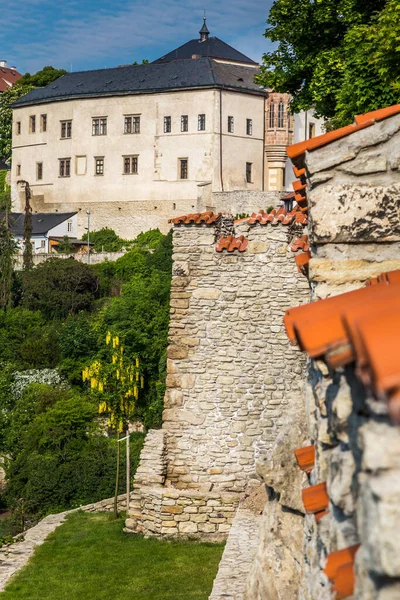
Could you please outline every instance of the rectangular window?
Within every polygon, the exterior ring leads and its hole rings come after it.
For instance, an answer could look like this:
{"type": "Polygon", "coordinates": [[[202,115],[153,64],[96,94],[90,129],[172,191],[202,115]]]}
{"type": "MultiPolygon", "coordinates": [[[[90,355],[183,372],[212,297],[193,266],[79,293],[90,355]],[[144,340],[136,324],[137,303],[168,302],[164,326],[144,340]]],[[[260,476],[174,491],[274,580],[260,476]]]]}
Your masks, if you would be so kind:
{"type": "Polygon", "coordinates": [[[43,250],[44,249],[46,245],[46,241],[45,240],[41,240],[40,242],[40,246],[43,250]]]}
{"type": "Polygon", "coordinates": [[[230,133],[234,133],[234,117],[232,116],[228,116],[228,132],[230,133]]]}
{"type": "Polygon", "coordinates": [[[309,123],[309,139],[315,137],[315,123],[309,123]]]}
{"type": "Polygon", "coordinates": [[[79,175],[84,175],[86,174],[87,166],[87,158],[84,154],[83,156],[76,156],[76,174],[79,175]]]}
{"type": "Polygon", "coordinates": [[[182,115],[181,118],[181,132],[188,132],[188,115],[182,115]]]}
{"type": "Polygon", "coordinates": [[[123,174],[137,174],[138,172],[138,157],[139,156],[136,155],[132,156],[124,156],[123,159],[123,174]]]}
{"type": "Polygon", "coordinates": [[[43,178],[43,164],[42,162],[38,162],[36,165],[36,176],[37,180],[42,180],[43,178]]]}
{"type": "Polygon", "coordinates": [[[72,232],[72,221],[68,221],[67,224],[67,231],[68,233],[72,232]]]}
{"type": "Polygon", "coordinates": [[[41,132],[46,132],[47,130],[47,114],[41,114],[40,120],[41,126],[41,132]]]}
{"type": "Polygon", "coordinates": [[[183,159],[179,159],[179,178],[183,180],[189,179],[188,178],[188,159],[184,158],[183,159]]]}
{"type": "Polygon", "coordinates": [[[29,120],[30,126],[30,133],[35,133],[36,129],[36,118],[33,114],[33,116],[30,116],[29,120]]]}
{"type": "Polygon", "coordinates": [[[171,116],[165,116],[164,119],[164,133],[170,133],[171,131],[171,116]]]}
{"type": "Polygon", "coordinates": [[[124,120],[124,133],[127,134],[136,133],[140,133],[140,116],[126,116],[124,120]]]}
{"type": "Polygon", "coordinates": [[[70,177],[70,165],[71,159],[69,158],[65,158],[63,159],[59,159],[59,176],[62,177],[70,177]]]}
{"type": "Polygon", "coordinates": [[[19,164],[17,164],[16,169],[16,175],[19,176],[21,175],[21,165],[19,164]]]}
{"type": "Polygon", "coordinates": [[[21,121],[17,121],[16,124],[16,131],[17,135],[20,135],[21,133],[21,121]]]}
{"type": "Polygon", "coordinates": [[[92,135],[96,136],[99,135],[106,135],[107,133],[107,118],[93,118],[92,121],[92,135]]]}
{"type": "Polygon", "coordinates": [[[252,183],[252,163],[248,162],[246,162],[246,182],[248,183],[252,183]]]}
{"type": "Polygon", "coordinates": [[[98,176],[104,175],[104,157],[95,157],[95,175],[98,176]]]}
{"type": "Polygon", "coordinates": [[[204,131],[206,127],[206,115],[204,114],[199,114],[198,117],[198,130],[200,131],[204,131]]]}
{"type": "Polygon", "coordinates": [[[66,121],[61,121],[61,137],[62,139],[66,139],[71,138],[72,134],[72,122],[73,121],[70,120],[66,121]]]}
{"type": "Polygon", "coordinates": [[[253,129],[252,126],[252,119],[246,119],[246,134],[251,136],[252,134],[253,129]]]}

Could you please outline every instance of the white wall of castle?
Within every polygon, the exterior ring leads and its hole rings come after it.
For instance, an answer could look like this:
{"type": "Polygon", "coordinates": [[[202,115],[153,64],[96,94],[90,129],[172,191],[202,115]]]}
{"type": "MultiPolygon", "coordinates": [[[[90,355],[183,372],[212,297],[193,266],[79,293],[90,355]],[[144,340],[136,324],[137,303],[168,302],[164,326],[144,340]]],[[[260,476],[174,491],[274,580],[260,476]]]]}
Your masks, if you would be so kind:
{"type": "Polygon", "coordinates": [[[83,234],[86,223],[86,210],[91,209],[93,230],[106,226],[113,227],[121,236],[130,237],[152,227],[168,228],[168,218],[197,210],[198,186],[209,181],[213,192],[222,191],[221,174],[221,156],[223,190],[263,190],[263,151],[264,97],[255,95],[217,90],[189,90],[175,92],[57,101],[14,109],[13,121],[13,161],[12,176],[14,208],[20,211],[25,192],[16,184],[19,179],[28,181],[31,187],[33,211],[78,211],[78,236],[83,234]],[[127,114],[140,116],[140,134],[124,134],[124,118],[127,114]],[[125,155],[138,155],[138,174],[123,175],[123,159],[125,155]],[[96,117],[107,117],[107,135],[92,135],[92,119],[96,117]],[[59,177],[59,159],[71,158],[70,177],[59,177]],[[61,139],[61,121],[72,120],[72,137],[61,139]],[[181,158],[188,159],[188,179],[180,179],[179,162],[181,158]],[[95,157],[104,157],[104,175],[95,175],[95,157]],[[205,131],[198,131],[198,114],[206,114],[205,131]],[[188,115],[189,123],[188,132],[181,132],[181,115],[188,115]],[[252,183],[246,182],[246,162],[252,163],[252,183]],[[164,116],[171,116],[171,133],[164,133],[164,116]],[[36,133],[30,133],[29,120],[32,115],[36,115],[36,133]],[[47,115],[47,131],[41,132],[41,114],[47,115]],[[228,133],[228,116],[234,116],[234,133],[228,133]],[[43,179],[37,180],[37,163],[43,163],[43,179]],[[252,119],[252,135],[246,134],[246,119],[252,119]],[[17,135],[17,122],[21,122],[21,133],[17,135]],[[84,165],[83,171],[78,171],[78,162],[84,165]]]}

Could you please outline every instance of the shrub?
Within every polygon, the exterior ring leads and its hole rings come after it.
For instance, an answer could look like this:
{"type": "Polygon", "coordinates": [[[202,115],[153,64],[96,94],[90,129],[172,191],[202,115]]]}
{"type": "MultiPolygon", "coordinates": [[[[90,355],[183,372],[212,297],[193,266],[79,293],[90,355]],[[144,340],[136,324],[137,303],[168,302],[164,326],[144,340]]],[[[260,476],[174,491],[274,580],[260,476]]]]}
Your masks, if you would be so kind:
{"type": "Polygon", "coordinates": [[[31,310],[39,310],[46,319],[65,318],[68,314],[90,309],[93,305],[94,300],[99,296],[99,282],[95,273],[88,265],[76,261],[72,258],[64,259],[51,258],[30,271],[25,272],[21,275],[23,287],[21,305],[31,310]]]}

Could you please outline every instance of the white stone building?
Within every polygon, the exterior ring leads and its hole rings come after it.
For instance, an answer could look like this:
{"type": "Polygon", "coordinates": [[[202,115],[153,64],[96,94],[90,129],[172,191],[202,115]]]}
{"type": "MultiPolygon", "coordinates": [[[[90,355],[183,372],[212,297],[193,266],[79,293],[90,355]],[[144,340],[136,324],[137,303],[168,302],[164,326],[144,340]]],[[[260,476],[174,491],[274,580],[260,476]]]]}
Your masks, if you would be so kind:
{"type": "Polygon", "coordinates": [[[200,194],[235,190],[263,191],[264,187],[264,122],[266,91],[253,82],[259,65],[215,37],[210,37],[205,23],[198,39],[191,41],[151,64],[66,74],[45,88],[35,89],[14,104],[12,178],[15,208],[20,209],[24,196],[17,181],[22,179],[30,183],[33,210],[41,212],[78,211],[79,235],[84,228],[86,210],[91,209],[93,229],[110,226],[123,236],[130,237],[152,227],[168,228],[167,217],[195,211],[200,194]]]}

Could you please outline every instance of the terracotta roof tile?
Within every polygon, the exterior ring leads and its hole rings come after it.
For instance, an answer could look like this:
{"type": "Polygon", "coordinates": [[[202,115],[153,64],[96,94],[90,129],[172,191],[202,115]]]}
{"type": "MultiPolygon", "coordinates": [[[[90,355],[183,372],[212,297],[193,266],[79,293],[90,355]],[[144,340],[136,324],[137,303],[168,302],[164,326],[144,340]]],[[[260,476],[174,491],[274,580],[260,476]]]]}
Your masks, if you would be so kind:
{"type": "Polygon", "coordinates": [[[309,473],[314,467],[316,454],[314,444],[309,446],[303,447],[295,449],[294,452],[299,468],[304,472],[309,473]]]}
{"type": "Polygon", "coordinates": [[[332,581],[334,580],[336,573],[337,569],[345,564],[350,562],[354,562],[355,555],[360,547],[360,543],[347,548],[340,550],[332,552],[327,556],[327,561],[325,566],[324,571],[327,577],[332,581]]]}
{"type": "Polygon", "coordinates": [[[333,369],[356,361],[356,372],[366,385],[370,386],[377,398],[388,402],[388,410],[393,422],[400,424],[400,355],[399,351],[400,329],[400,292],[399,271],[381,274],[377,279],[379,283],[350,292],[291,309],[285,312],[284,323],[290,340],[294,342],[312,358],[322,358],[333,369]]]}
{"type": "Polygon", "coordinates": [[[384,108],[369,112],[363,115],[359,115],[355,116],[355,123],[360,124],[370,120],[379,121],[394,115],[400,113],[400,104],[384,108]]]}
{"type": "Polygon", "coordinates": [[[377,121],[387,118],[396,114],[400,113],[400,104],[389,107],[361,115],[355,116],[355,123],[341,128],[292,145],[287,147],[287,153],[290,159],[294,159],[302,155],[307,151],[311,151],[335,141],[362,129],[371,126],[377,121]]]}
{"type": "Polygon", "coordinates": [[[328,498],[326,483],[322,483],[302,489],[302,497],[304,506],[306,513],[311,514],[319,513],[323,511],[326,511],[329,506],[329,496],[328,498]]]}
{"type": "Polygon", "coordinates": [[[295,166],[293,166],[293,171],[296,178],[299,179],[302,177],[304,177],[306,174],[306,169],[304,168],[299,169],[295,166]]]}
{"type": "Polygon", "coordinates": [[[202,224],[210,225],[217,221],[222,215],[222,213],[215,214],[211,210],[206,212],[198,213],[194,213],[170,219],[169,222],[177,225],[186,224],[184,225],[193,224],[197,225],[202,224]]]}
{"type": "Polygon", "coordinates": [[[297,255],[296,254],[295,261],[299,272],[303,272],[306,267],[311,259],[311,255],[310,251],[308,251],[297,255]]]}
{"type": "Polygon", "coordinates": [[[354,562],[348,562],[338,568],[336,572],[334,580],[334,584],[332,590],[335,594],[335,600],[343,600],[353,596],[355,584],[354,562]]]}
{"type": "Polygon", "coordinates": [[[304,252],[308,252],[310,247],[309,244],[308,239],[308,235],[304,235],[294,240],[291,246],[291,251],[296,252],[299,250],[303,250],[304,252]]]}
{"type": "Polygon", "coordinates": [[[253,213],[250,218],[246,219],[250,226],[258,223],[261,225],[265,225],[269,223],[272,225],[276,225],[280,223],[284,225],[289,225],[294,222],[304,225],[307,225],[308,220],[306,215],[302,213],[299,207],[295,206],[292,211],[288,212],[282,207],[278,209],[275,209],[268,214],[263,210],[261,210],[257,213],[253,213]]]}
{"type": "Polygon", "coordinates": [[[367,286],[378,284],[383,284],[400,283],[400,269],[380,274],[378,277],[368,280],[366,283],[367,286]]]}
{"type": "Polygon", "coordinates": [[[295,191],[296,192],[300,192],[304,190],[306,190],[307,186],[305,182],[304,184],[301,180],[295,180],[292,184],[292,186],[295,191]]]}
{"type": "Polygon", "coordinates": [[[229,252],[233,252],[237,249],[240,252],[244,252],[248,245],[248,240],[242,234],[240,237],[236,238],[231,235],[227,237],[221,237],[218,242],[216,249],[217,252],[221,252],[226,249],[229,252]]]}

